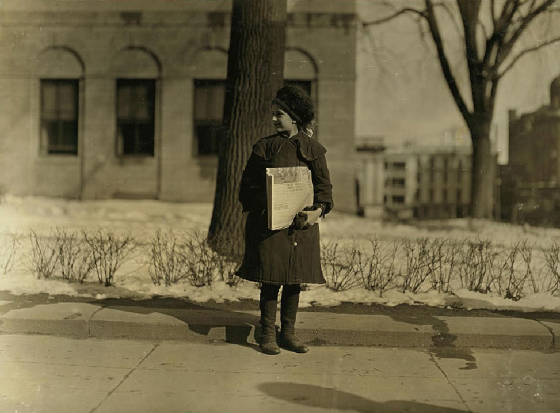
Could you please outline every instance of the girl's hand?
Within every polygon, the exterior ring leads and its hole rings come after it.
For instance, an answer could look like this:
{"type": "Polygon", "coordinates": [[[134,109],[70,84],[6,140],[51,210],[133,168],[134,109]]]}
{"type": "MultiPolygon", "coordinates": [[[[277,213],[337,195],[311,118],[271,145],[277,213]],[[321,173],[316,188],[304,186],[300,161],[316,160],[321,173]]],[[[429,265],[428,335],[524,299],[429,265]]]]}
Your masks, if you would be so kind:
{"type": "Polygon", "coordinates": [[[306,216],[305,225],[306,227],[314,225],[318,220],[321,215],[322,211],[321,207],[316,209],[314,210],[305,210],[300,212],[300,213],[305,215],[306,216]]]}

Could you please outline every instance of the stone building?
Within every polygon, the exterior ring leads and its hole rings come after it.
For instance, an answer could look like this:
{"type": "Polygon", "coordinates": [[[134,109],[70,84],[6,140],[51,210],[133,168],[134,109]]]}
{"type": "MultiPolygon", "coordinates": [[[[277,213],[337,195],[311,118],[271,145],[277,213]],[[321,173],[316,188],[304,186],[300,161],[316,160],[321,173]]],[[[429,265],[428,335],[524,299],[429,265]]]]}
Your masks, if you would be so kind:
{"type": "Polygon", "coordinates": [[[408,146],[360,154],[361,172],[358,176],[360,197],[359,204],[365,216],[382,216],[399,219],[420,218],[434,219],[462,217],[467,216],[470,203],[471,179],[471,146],[438,145],[436,146],[408,146]]]}
{"type": "MultiPolygon", "coordinates": [[[[213,201],[217,165],[217,126],[221,124],[227,61],[231,2],[211,0],[99,0],[95,1],[3,0],[0,4],[0,166],[0,190],[18,195],[36,195],[88,199],[100,199],[117,197],[150,198],[174,201],[213,201]]],[[[318,140],[327,147],[337,210],[355,211],[354,174],[348,166],[354,153],[356,56],[356,16],[354,1],[289,1],[285,79],[308,89],[317,104],[318,140]]]]}
{"type": "Polygon", "coordinates": [[[471,178],[472,156],[470,147],[450,148],[443,147],[417,154],[416,181],[416,188],[413,212],[414,216],[420,218],[462,218],[468,216],[471,199],[471,178]]]}
{"type": "Polygon", "coordinates": [[[509,113],[509,165],[502,170],[502,204],[503,218],[517,222],[529,222],[535,224],[560,225],[560,76],[552,81],[550,87],[550,104],[544,106],[533,112],[519,115],[512,109],[509,113]]]}

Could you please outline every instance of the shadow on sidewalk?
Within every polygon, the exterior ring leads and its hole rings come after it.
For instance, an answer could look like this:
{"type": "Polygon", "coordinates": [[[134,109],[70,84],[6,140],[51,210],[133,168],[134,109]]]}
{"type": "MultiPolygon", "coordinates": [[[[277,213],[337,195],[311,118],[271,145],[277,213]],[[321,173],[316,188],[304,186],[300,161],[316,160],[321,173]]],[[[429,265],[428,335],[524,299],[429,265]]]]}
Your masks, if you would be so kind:
{"type": "MultiPolygon", "coordinates": [[[[419,413],[423,412],[428,413],[467,413],[467,410],[463,410],[435,405],[403,400],[393,400],[385,402],[377,402],[352,393],[314,385],[284,382],[269,382],[258,385],[259,390],[269,396],[306,406],[326,409],[330,409],[336,411],[349,410],[366,413],[400,413],[404,412],[419,413]]],[[[376,390],[372,388],[372,394],[376,390]]]]}
{"type": "MultiPolygon", "coordinates": [[[[225,328],[225,337],[227,343],[245,346],[260,351],[258,345],[251,342],[251,333],[255,331],[254,338],[258,341],[260,334],[259,318],[253,315],[232,310],[227,306],[216,303],[209,303],[204,305],[193,303],[185,299],[169,297],[154,297],[147,299],[123,298],[115,298],[95,299],[91,297],[80,297],[60,295],[39,294],[25,295],[16,295],[0,290],[0,299],[8,302],[0,307],[0,314],[19,309],[29,308],[39,305],[69,302],[87,303],[109,309],[138,314],[145,314],[158,313],[167,315],[186,323],[188,329],[201,337],[208,336],[213,328],[225,328]]],[[[254,304],[248,303],[239,303],[238,308],[242,310],[254,309],[254,304]]]]}
{"type": "Polygon", "coordinates": [[[117,298],[108,298],[95,301],[95,304],[110,309],[140,314],[158,313],[167,315],[186,323],[189,330],[202,336],[208,336],[213,328],[225,328],[225,342],[245,346],[260,351],[258,345],[251,343],[251,332],[255,330],[255,338],[258,339],[260,333],[259,318],[253,315],[194,303],[181,299],[169,297],[152,297],[154,298],[136,300],[117,298]]]}
{"type": "Polygon", "coordinates": [[[439,359],[457,359],[465,361],[465,366],[460,370],[469,370],[477,368],[476,358],[474,356],[472,350],[468,348],[456,347],[455,343],[457,336],[450,333],[447,323],[428,312],[397,312],[388,315],[396,321],[419,325],[431,325],[436,334],[432,338],[432,345],[429,349],[430,353],[439,359]]]}

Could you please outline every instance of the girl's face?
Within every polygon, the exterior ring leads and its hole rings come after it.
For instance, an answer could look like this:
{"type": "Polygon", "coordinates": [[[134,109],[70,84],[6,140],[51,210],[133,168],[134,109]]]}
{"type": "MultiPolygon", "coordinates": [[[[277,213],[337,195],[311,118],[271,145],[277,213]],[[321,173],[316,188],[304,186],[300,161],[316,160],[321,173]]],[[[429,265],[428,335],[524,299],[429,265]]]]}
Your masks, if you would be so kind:
{"type": "Polygon", "coordinates": [[[277,105],[273,104],[272,107],[272,121],[274,126],[279,133],[289,134],[290,137],[298,133],[297,126],[294,120],[283,110],[277,105]]]}

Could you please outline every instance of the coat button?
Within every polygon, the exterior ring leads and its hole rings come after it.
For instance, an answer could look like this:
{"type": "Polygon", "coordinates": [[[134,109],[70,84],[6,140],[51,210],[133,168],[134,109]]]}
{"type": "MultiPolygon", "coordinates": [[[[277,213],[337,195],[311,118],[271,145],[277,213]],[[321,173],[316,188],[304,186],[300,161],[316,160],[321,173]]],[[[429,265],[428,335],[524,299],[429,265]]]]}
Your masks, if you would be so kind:
{"type": "Polygon", "coordinates": [[[297,242],[293,242],[295,243],[292,245],[297,246],[298,245],[297,242]]]}

